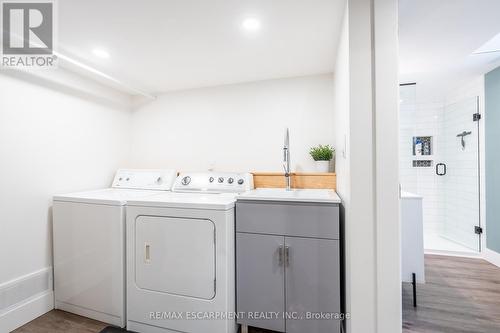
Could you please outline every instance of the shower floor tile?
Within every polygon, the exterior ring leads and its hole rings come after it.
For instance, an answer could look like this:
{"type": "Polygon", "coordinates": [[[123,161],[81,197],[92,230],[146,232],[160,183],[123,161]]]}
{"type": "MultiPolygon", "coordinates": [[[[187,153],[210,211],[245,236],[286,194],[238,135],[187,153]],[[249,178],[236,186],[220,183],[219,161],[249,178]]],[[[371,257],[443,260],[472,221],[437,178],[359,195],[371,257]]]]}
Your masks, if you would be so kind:
{"type": "Polygon", "coordinates": [[[475,251],[458,243],[452,241],[437,234],[424,234],[424,248],[426,252],[433,251],[443,251],[450,252],[467,253],[474,254],[478,252],[475,251]]]}

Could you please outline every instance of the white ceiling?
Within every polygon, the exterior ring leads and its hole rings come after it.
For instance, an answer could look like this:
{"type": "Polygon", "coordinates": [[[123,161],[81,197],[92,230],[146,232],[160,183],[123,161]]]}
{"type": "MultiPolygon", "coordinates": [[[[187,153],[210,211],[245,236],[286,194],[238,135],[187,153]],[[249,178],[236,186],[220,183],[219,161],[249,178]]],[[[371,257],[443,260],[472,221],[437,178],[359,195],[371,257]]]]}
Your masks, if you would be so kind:
{"type": "Polygon", "coordinates": [[[423,99],[436,101],[441,100],[444,95],[462,82],[474,76],[485,73],[500,64],[500,53],[471,54],[500,32],[500,0],[400,0],[399,12],[400,54],[400,82],[417,82],[419,94],[419,101],[423,99]]]}
{"type": "Polygon", "coordinates": [[[146,0],[65,0],[58,2],[58,46],[61,53],[92,67],[134,88],[155,94],[167,91],[330,72],[333,70],[340,27],[346,0],[146,0]],[[257,18],[261,23],[261,29],[254,33],[245,32],[241,27],[242,21],[248,17],[257,18]],[[109,59],[98,58],[91,51],[96,48],[103,49],[111,55],[109,59]]]}

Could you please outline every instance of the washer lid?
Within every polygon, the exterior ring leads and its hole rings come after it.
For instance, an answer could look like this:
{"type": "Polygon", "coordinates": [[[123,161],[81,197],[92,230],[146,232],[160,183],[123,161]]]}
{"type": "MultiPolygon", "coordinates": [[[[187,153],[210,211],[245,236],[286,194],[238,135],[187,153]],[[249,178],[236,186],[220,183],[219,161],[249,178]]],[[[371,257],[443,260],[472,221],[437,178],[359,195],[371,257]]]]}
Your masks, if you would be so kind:
{"type": "Polygon", "coordinates": [[[122,206],[126,204],[128,200],[154,195],[161,193],[165,191],[142,190],[123,189],[111,188],[107,188],[105,189],[72,193],[60,195],[55,195],[52,200],[57,201],[83,203],[96,204],[111,205],[122,206]]]}
{"type": "Polygon", "coordinates": [[[160,207],[175,208],[189,208],[200,209],[227,210],[233,208],[235,205],[235,193],[190,193],[168,192],[163,192],[163,193],[151,196],[128,200],[127,205],[132,206],[160,207]]]}

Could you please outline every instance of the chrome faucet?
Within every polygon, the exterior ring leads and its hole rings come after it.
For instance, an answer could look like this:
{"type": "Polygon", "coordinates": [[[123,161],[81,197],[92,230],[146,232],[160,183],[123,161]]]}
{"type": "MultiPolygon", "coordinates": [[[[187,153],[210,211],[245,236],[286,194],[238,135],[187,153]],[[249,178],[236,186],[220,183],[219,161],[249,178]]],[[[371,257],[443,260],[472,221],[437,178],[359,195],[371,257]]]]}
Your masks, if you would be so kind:
{"type": "Polygon", "coordinates": [[[290,166],[290,157],[289,136],[289,130],[290,129],[286,128],[284,141],[283,154],[284,152],[283,161],[283,166],[285,174],[284,174],[286,182],[286,190],[289,191],[291,190],[290,166]]]}

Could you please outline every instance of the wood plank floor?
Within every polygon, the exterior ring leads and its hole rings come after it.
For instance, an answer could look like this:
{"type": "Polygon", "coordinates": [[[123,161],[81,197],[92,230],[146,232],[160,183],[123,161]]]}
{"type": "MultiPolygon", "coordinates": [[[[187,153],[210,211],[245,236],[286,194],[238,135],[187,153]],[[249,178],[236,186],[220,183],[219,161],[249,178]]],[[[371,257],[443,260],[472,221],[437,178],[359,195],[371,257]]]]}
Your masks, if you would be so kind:
{"type": "MultiPolygon", "coordinates": [[[[39,317],[12,332],[15,333],[97,333],[102,331],[102,330],[109,325],[107,324],[73,314],[58,310],[53,310],[39,317]]],[[[271,331],[250,328],[248,333],[266,333],[271,331]]]]}
{"type": "Polygon", "coordinates": [[[70,333],[96,333],[101,331],[108,325],[104,323],[69,313],[63,311],[53,310],[39,317],[14,331],[14,333],[61,333],[65,332],[70,333]]]}
{"type": "Polygon", "coordinates": [[[412,292],[410,284],[403,284],[403,333],[445,333],[449,332],[458,333],[500,333],[500,268],[480,259],[476,259],[430,255],[426,255],[425,259],[426,277],[426,284],[420,285],[417,290],[418,306],[415,310],[412,305],[412,292]]]}
{"type": "MultiPolygon", "coordinates": [[[[411,285],[407,284],[403,285],[403,333],[500,333],[500,269],[480,259],[474,259],[428,255],[425,259],[427,284],[418,286],[418,306],[415,310],[412,305],[411,285]]],[[[54,310],[17,329],[13,333],[99,333],[107,324],[61,311],[54,310]]],[[[253,333],[263,333],[268,331],[249,330],[253,333]]]]}

